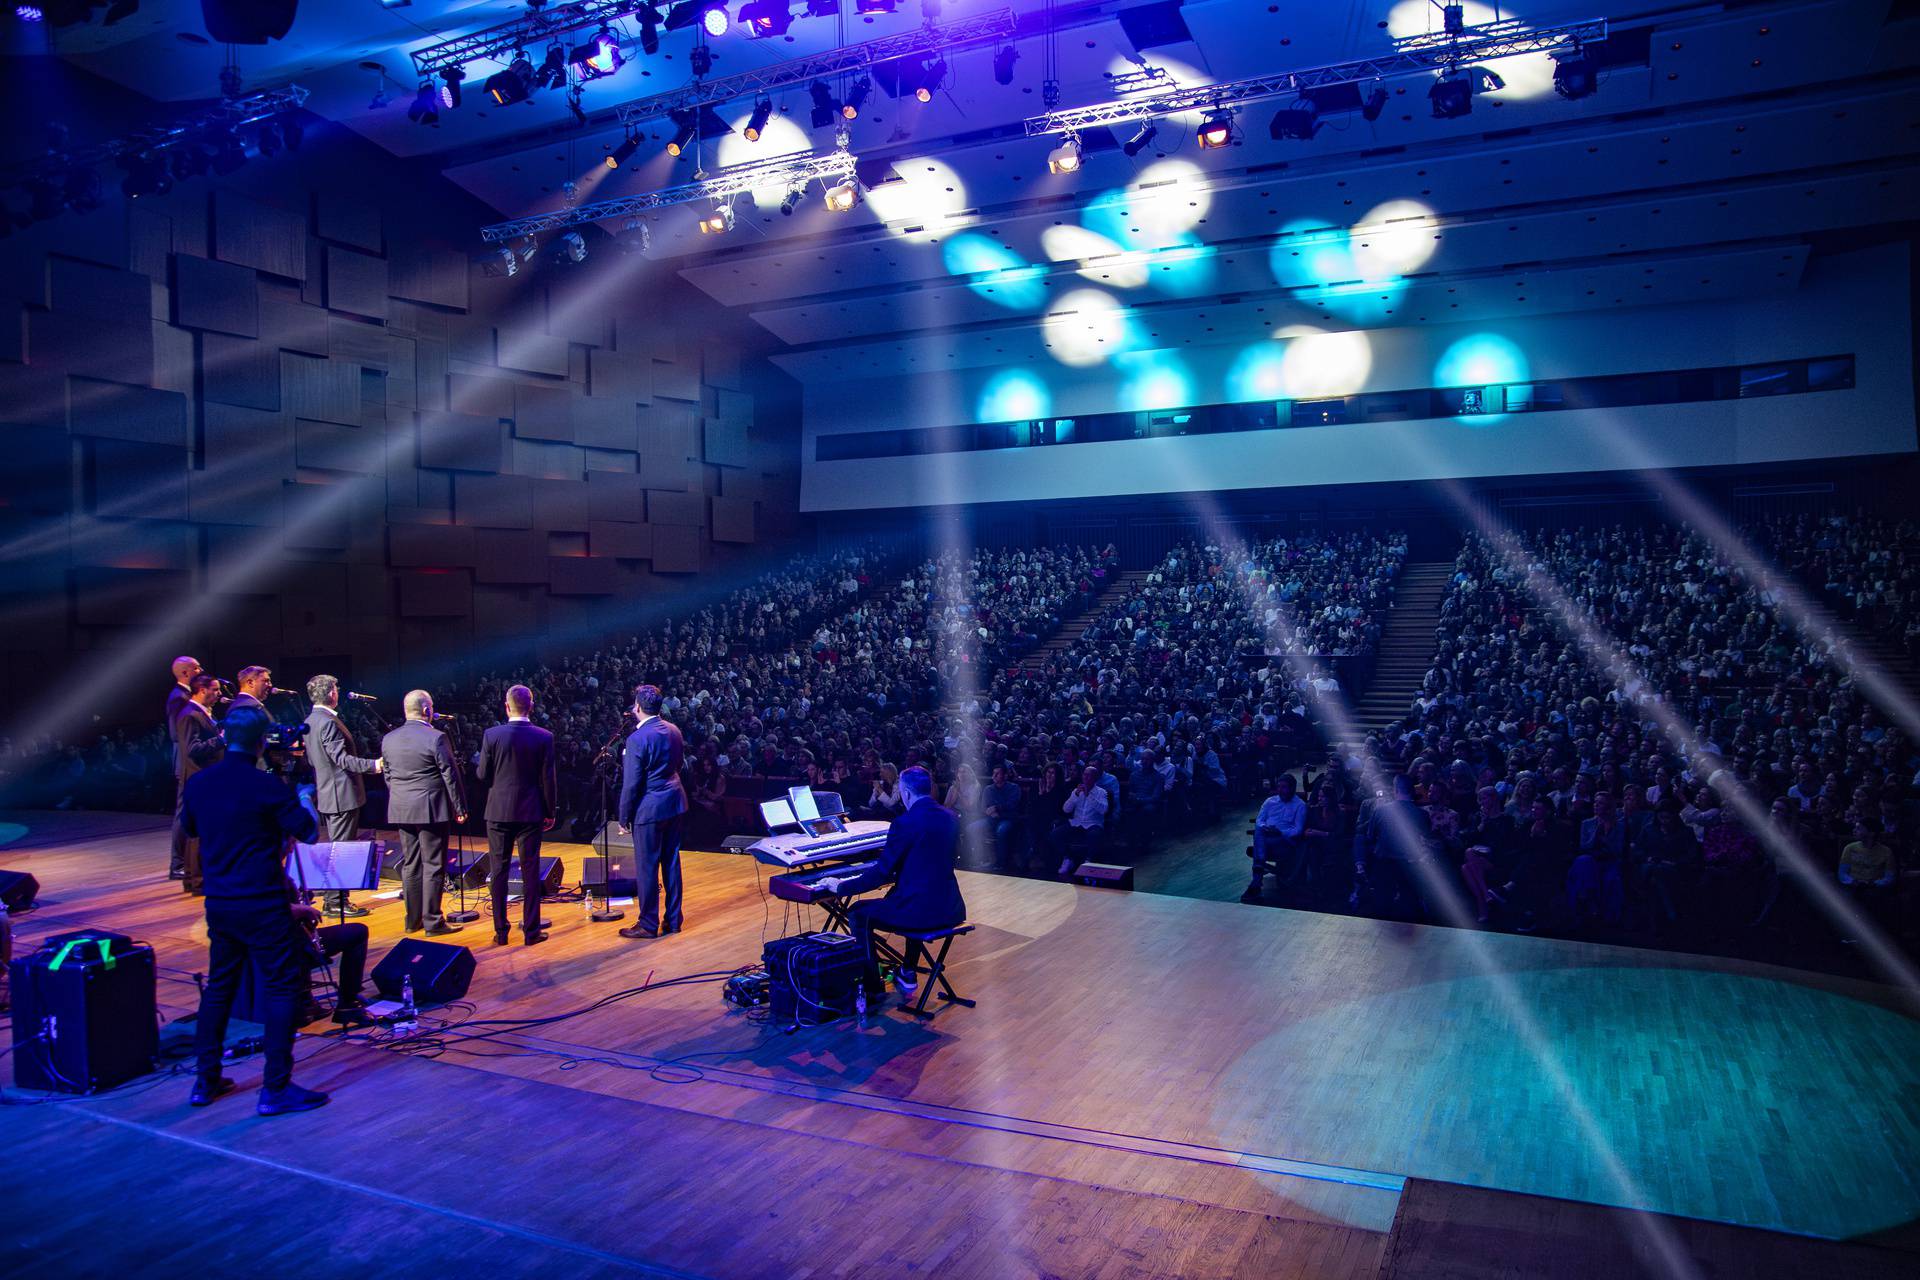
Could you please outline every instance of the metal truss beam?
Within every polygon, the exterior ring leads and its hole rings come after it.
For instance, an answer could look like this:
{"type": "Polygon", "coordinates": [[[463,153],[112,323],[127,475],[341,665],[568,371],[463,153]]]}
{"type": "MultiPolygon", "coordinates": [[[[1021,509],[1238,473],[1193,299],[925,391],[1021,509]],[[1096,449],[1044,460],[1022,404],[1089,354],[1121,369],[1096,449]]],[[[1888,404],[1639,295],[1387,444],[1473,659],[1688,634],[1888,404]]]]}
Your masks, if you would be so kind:
{"type": "Polygon", "coordinates": [[[1296,96],[1311,89],[1453,69],[1459,65],[1604,41],[1607,34],[1607,21],[1600,19],[1533,28],[1511,20],[1468,30],[1456,38],[1422,35],[1399,41],[1391,52],[1372,58],[1203,86],[1185,86],[1082,107],[1062,109],[1025,120],[1026,136],[1064,135],[1100,126],[1122,124],[1191,111],[1222,108],[1284,96],[1296,96]]]}
{"type": "Polygon", "coordinates": [[[305,104],[309,92],[296,84],[279,88],[219,101],[191,115],[171,122],[143,127],[87,147],[50,154],[17,166],[9,174],[14,177],[52,167],[63,169],[98,166],[123,156],[161,152],[211,132],[228,131],[263,122],[305,104]]]}
{"type": "Polygon", "coordinates": [[[591,30],[636,16],[642,8],[659,8],[633,0],[573,0],[550,9],[531,10],[525,15],[467,35],[446,40],[410,54],[417,76],[428,78],[444,69],[483,59],[506,61],[501,55],[538,45],[575,32],[591,30]]]}
{"type": "Polygon", "coordinates": [[[1017,19],[1009,8],[934,27],[927,27],[761,67],[640,99],[617,107],[619,122],[630,125],[666,116],[673,111],[717,105],[756,94],[767,94],[848,73],[861,71],[897,58],[980,47],[1013,38],[1017,19]]]}
{"type": "Polygon", "coordinates": [[[855,173],[856,159],[844,150],[825,154],[786,158],[736,166],[710,177],[629,197],[603,200],[483,227],[480,235],[484,243],[495,244],[527,236],[709,199],[722,200],[762,188],[802,184],[816,180],[849,178],[855,173]]]}

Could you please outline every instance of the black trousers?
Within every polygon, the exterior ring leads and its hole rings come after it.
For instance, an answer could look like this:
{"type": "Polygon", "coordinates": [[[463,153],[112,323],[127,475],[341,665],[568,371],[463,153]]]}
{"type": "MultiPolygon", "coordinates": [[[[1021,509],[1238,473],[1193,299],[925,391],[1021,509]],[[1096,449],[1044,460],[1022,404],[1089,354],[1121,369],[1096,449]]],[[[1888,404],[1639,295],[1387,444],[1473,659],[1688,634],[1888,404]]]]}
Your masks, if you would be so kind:
{"type": "Polygon", "coordinates": [[[680,853],[684,814],[654,822],[636,822],[633,826],[639,903],[637,927],[651,931],[674,931],[681,928],[683,899],[680,853]]]}
{"type": "Polygon", "coordinates": [[[489,882],[494,930],[498,936],[509,933],[507,905],[509,872],[517,845],[523,889],[521,919],[522,931],[529,934],[539,930],[542,884],[540,877],[540,855],[543,833],[542,822],[491,822],[487,824],[489,851],[489,882]]]}
{"type": "Polygon", "coordinates": [[[199,1077],[207,1082],[220,1077],[222,1047],[243,970],[252,963],[262,985],[265,1031],[263,1088],[280,1089],[290,1083],[295,1016],[309,989],[308,973],[285,896],[259,898],[206,900],[206,917],[210,951],[206,986],[200,1002],[196,1033],[199,1077]]]}
{"type": "MultiPolygon", "coordinates": [[[[892,902],[885,897],[866,899],[852,904],[849,910],[849,925],[853,936],[859,942],[866,967],[866,978],[870,987],[878,987],[881,981],[873,940],[874,930],[908,929],[916,932],[947,927],[959,921],[934,917],[907,904],[892,902]]],[[[907,940],[902,959],[908,968],[917,968],[921,957],[921,948],[919,942],[907,940]]]]}
{"type": "Polygon", "coordinates": [[[201,892],[202,880],[197,839],[186,834],[184,827],[182,802],[183,798],[183,782],[176,781],[176,802],[172,826],[169,873],[178,872],[182,878],[183,890],[196,895],[201,892]]]}
{"type": "Polygon", "coordinates": [[[337,1007],[350,1007],[360,1004],[369,947],[369,931],[366,926],[354,922],[321,927],[315,932],[320,949],[330,958],[337,959],[335,978],[338,994],[337,1007]]]}
{"type": "Polygon", "coordinates": [[[442,910],[449,831],[449,823],[395,825],[402,838],[401,878],[406,930],[441,928],[445,923],[442,910]]]}
{"type": "MultiPolygon", "coordinates": [[[[329,842],[346,842],[356,840],[359,830],[359,811],[342,813],[320,813],[322,837],[329,842]]],[[[328,890],[320,894],[324,911],[333,912],[343,909],[348,904],[348,893],[344,890],[328,890]]]]}

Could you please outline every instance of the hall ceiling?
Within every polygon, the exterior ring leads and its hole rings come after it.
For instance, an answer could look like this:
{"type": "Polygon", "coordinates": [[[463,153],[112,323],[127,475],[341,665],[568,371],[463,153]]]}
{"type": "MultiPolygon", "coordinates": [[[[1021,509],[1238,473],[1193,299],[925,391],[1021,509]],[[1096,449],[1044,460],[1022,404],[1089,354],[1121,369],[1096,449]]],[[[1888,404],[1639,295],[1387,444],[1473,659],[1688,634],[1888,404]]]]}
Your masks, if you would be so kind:
{"type": "MultiPolygon", "coordinates": [[[[1213,341],[1264,325],[1375,326],[1734,296],[1793,287],[1814,237],[1911,218],[1920,150],[1920,8],[1907,1],[1616,6],[1540,0],[1498,11],[1534,24],[1606,17],[1615,45],[1594,95],[1572,102],[1554,95],[1544,54],[1495,65],[1508,87],[1479,97],[1466,119],[1431,119],[1423,79],[1394,80],[1378,120],[1335,116],[1312,142],[1271,140],[1266,123],[1279,103],[1255,104],[1239,115],[1240,144],[1212,152],[1194,145],[1191,121],[1169,120],[1138,158],[1092,140],[1080,173],[1049,175],[1044,156],[1057,139],[1025,139],[1018,122],[1041,111],[1042,39],[1022,37],[1012,85],[995,84],[990,49],[955,54],[946,87],[925,105],[875,92],[850,133],[871,189],[851,214],[828,213],[814,190],[785,218],[777,190],[742,199],[729,236],[696,235],[694,206],[648,215],[649,253],[792,347],[780,361],[801,378],[829,378],[852,357],[876,372],[1043,359],[1092,293],[1165,345],[1213,341]]],[[[403,156],[418,156],[510,218],[557,206],[569,178],[584,202],[689,181],[695,163],[665,155],[665,121],[655,121],[635,163],[611,172],[599,160],[622,139],[614,107],[686,83],[691,32],[663,33],[661,51],[584,90],[589,126],[577,129],[557,92],[509,108],[480,106],[487,64],[471,69],[465,104],[428,129],[407,121],[409,50],[510,18],[522,7],[493,0],[424,0],[393,10],[374,0],[306,0],[288,40],[238,52],[250,86],[296,81],[313,91],[308,106],[403,156]],[[382,77],[360,63],[385,67],[387,106],[370,107],[382,77]]],[[[1384,52],[1392,37],[1436,28],[1440,12],[1423,0],[1190,0],[1177,10],[1192,39],[1136,50],[1116,14],[1138,4],[1057,2],[1051,9],[1064,106],[1112,99],[1108,74],[1152,65],[1183,83],[1207,83],[1384,52]]],[[[199,0],[147,0],[133,19],[59,32],[59,53],[80,65],[163,101],[207,97],[224,51],[180,38],[200,30],[199,0]]],[[[919,26],[919,0],[869,20],[796,19],[786,39],[749,40],[738,25],[712,43],[715,76],[919,26]]],[[[732,134],[706,156],[707,169],[832,144],[831,130],[808,130],[804,89],[776,98],[776,121],[758,146],[732,134]]],[[[946,0],[943,21],[1008,7],[985,0],[946,0]]],[[[1010,6],[1030,24],[1047,6],[1019,0],[1010,6]]],[[[720,109],[737,129],[751,100],[720,109]]],[[[1471,4],[1470,25],[1496,16],[1490,5],[1471,4]]]]}

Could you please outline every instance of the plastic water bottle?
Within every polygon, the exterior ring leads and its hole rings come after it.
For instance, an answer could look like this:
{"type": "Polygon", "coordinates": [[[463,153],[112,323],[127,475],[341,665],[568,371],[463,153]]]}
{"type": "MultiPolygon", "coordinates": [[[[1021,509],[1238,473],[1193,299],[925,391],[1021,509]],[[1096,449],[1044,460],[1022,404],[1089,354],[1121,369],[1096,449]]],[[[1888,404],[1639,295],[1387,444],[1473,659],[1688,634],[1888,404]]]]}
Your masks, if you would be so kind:
{"type": "Polygon", "coordinates": [[[867,996],[864,979],[860,979],[860,985],[856,987],[855,1004],[855,1009],[857,1025],[862,1028],[866,1026],[867,1004],[867,996]]]}
{"type": "Polygon", "coordinates": [[[403,980],[402,1003],[393,1023],[396,1036],[411,1036],[418,1028],[418,1016],[411,977],[409,973],[403,980]]]}

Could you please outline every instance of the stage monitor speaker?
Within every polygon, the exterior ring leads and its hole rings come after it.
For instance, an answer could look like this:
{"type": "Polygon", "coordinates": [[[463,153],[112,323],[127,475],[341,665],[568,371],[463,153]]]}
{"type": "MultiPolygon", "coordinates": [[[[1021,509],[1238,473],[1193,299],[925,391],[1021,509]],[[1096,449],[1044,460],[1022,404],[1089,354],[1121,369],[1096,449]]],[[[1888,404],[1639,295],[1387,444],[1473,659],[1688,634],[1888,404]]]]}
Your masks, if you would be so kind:
{"type": "Polygon", "coordinates": [[[1125,890],[1132,890],[1134,870],[1132,866],[1087,862],[1080,865],[1074,875],[1085,885],[1125,890]]]}
{"type": "MultiPolygon", "coordinates": [[[[543,897],[553,897],[561,892],[564,879],[564,866],[560,857],[543,855],[540,859],[540,869],[543,897]]],[[[485,889],[490,873],[490,860],[485,850],[470,855],[474,859],[465,874],[465,882],[469,890],[485,889]]],[[[508,876],[508,889],[510,893],[523,891],[519,860],[516,853],[509,867],[508,876]]],[[[451,861],[453,856],[450,851],[449,877],[458,874],[451,861]]]]}
{"type": "Polygon", "coordinates": [[[85,1095],[105,1090],[152,1072],[158,1052],[156,966],[152,948],[117,935],[87,936],[71,934],[47,939],[39,951],[15,960],[11,966],[13,1067],[16,1086],[85,1095]]]}
{"type": "Polygon", "coordinates": [[[407,938],[400,941],[373,969],[372,978],[382,997],[393,1000],[401,999],[406,978],[411,976],[416,1005],[439,1005],[462,999],[468,990],[477,965],[468,947],[407,938]]]}
{"type": "Polygon", "coordinates": [[[619,850],[632,851],[634,847],[634,840],[631,833],[622,835],[615,822],[609,821],[587,842],[598,847],[604,846],[610,851],[619,850]]]}
{"type": "Polygon", "coordinates": [[[39,888],[38,881],[33,875],[23,872],[0,870],[0,903],[11,913],[23,913],[32,909],[36,901],[39,888]]]}
{"type": "Polygon", "coordinates": [[[284,38],[294,23],[299,0],[200,0],[207,37],[215,44],[240,44],[259,45],[284,38]]]}
{"type": "Polygon", "coordinates": [[[610,852],[610,857],[588,856],[582,861],[582,884],[587,888],[608,897],[632,897],[637,895],[638,887],[634,858],[631,853],[610,852]],[[611,862],[611,871],[606,865],[611,862]]]}

